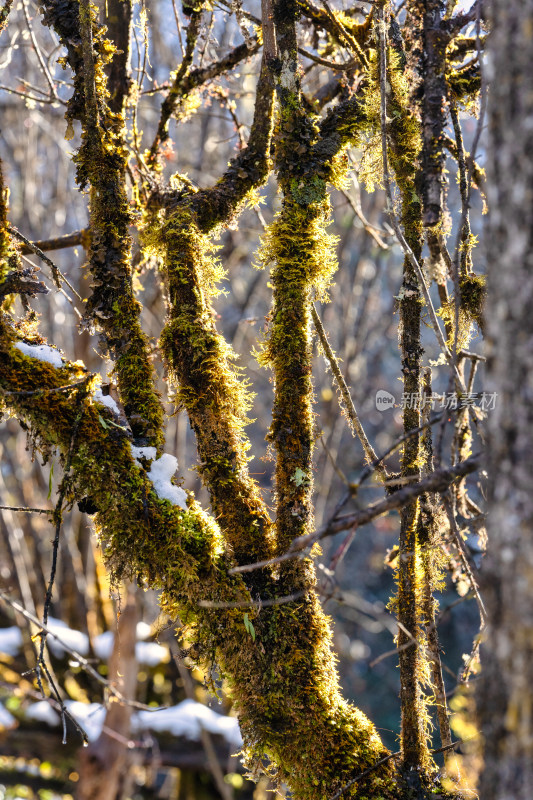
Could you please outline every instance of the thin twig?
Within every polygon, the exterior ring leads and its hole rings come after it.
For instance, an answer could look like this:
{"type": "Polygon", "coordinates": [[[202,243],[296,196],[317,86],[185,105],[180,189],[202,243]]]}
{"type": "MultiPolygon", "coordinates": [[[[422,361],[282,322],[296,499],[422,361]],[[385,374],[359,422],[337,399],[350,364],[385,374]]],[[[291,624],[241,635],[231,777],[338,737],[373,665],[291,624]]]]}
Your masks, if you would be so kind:
{"type": "Polygon", "coordinates": [[[230,568],[229,574],[245,573],[271,566],[293,558],[302,557],[302,551],[321,539],[335,534],[356,525],[359,527],[392,510],[396,510],[410,503],[419,496],[428,492],[444,492],[456,480],[474,472],[479,468],[479,455],[477,454],[458,465],[447,469],[438,470],[430,474],[419,482],[394,493],[383,500],[364,509],[351,513],[332,521],[315,533],[300,537],[294,540],[289,551],[275,558],[230,568]]]}
{"type": "Polygon", "coordinates": [[[390,250],[389,245],[382,241],[380,234],[389,235],[386,231],[382,231],[369,223],[358,204],[353,200],[347,191],[340,190],[341,192],[356,215],[361,222],[365,231],[370,235],[378,246],[384,250],[390,250]]]}
{"type": "Polygon", "coordinates": [[[347,71],[354,68],[356,64],[354,58],[344,64],[340,64],[320,57],[308,51],[303,48],[299,47],[298,52],[305,57],[320,65],[325,66],[334,71],[347,71]]]}
{"type": "Polygon", "coordinates": [[[56,285],[60,290],[61,286],[61,278],[79,300],[83,300],[80,295],[53,261],[41,250],[37,244],[28,239],[19,231],[12,224],[7,225],[8,232],[24,243],[29,250],[34,253],[51,268],[53,278],[56,285]]]}
{"type": "Polygon", "coordinates": [[[87,659],[78,652],[72,648],[55,632],[51,630],[40,621],[37,616],[28,611],[19,603],[8,596],[5,592],[0,591],[0,600],[3,600],[7,605],[20,614],[27,620],[36,626],[59,644],[63,650],[67,653],[93,678],[104,687],[119,701],[136,709],[143,710],[147,710],[151,712],[162,710],[166,706],[149,706],[126,698],[106,679],[95,669],[87,659]]]}
{"type": "Polygon", "coordinates": [[[54,83],[48,68],[44,60],[33,29],[27,6],[27,0],[22,0],[22,5],[23,11],[33,48],[44,76],[50,87],[50,96],[53,102],[58,100],[54,83]]]}
{"type": "Polygon", "coordinates": [[[74,232],[56,237],[31,243],[32,245],[24,244],[20,247],[20,251],[25,254],[34,252],[38,254],[37,248],[44,252],[73,247],[83,244],[85,238],[89,233],[88,229],[83,229],[74,232]]]}
{"type": "Polygon", "coordinates": [[[9,510],[13,512],[18,512],[35,513],[51,515],[54,513],[53,509],[44,509],[28,507],[15,507],[7,505],[0,505],[0,510],[9,510]]]}
{"type": "MultiPolygon", "coordinates": [[[[377,456],[364,431],[355,407],[349,390],[341,371],[336,357],[329,343],[326,333],[314,304],[311,304],[311,311],[313,322],[321,343],[326,358],[328,362],[342,397],[344,406],[353,434],[358,436],[361,443],[368,462],[373,463],[377,462],[377,456]]],[[[376,465],[376,470],[382,479],[386,480],[388,476],[387,470],[382,463],[376,465]]]]}
{"type": "Polygon", "coordinates": [[[486,609],[476,580],[471,566],[468,559],[460,533],[457,526],[450,499],[446,497],[443,498],[444,505],[448,518],[453,539],[459,553],[460,559],[477,601],[480,618],[480,632],[485,628],[487,617],[486,609]]]}

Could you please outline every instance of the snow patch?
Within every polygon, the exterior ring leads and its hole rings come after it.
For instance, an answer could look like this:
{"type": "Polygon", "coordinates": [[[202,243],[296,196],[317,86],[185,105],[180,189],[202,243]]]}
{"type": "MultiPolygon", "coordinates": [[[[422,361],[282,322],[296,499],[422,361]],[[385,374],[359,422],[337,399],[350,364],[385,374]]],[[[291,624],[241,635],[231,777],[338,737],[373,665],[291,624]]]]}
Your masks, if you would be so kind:
{"type": "Polygon", "coordinates": [[[164,454],[158,459],[156,459],[156,447],[137,447],[130,444],[132,454],[135,460],[140,464],[142,459],[150,460],[152,461],[150,469],[147,474],[153,484],[156,494],[162,499],[168,500],[173,504],[185,510],[187,509],[186,500],[186,494],[184,490],[172,484],[171,479],[178,468],[178,462],[176,458],[169,454],[164,454]]]}
{"type": "MultiPolygon", "coordinates": [[[[219,715],[203,704],[188,699],[175,706],[151,712],[146,709],[132,714],[131,725],[132,732],[150,730],[156,733],[167,732],[177,737],[183,737],[196,741],[200,741],[202,728],[210,733],[223,736],[232,747],[241,747],[242,741],[237,718],[219,715]]],[[[68,699],[65,703],[68,710],[84,729],[90,741],[97,739],[101,732],[105,722],[106,708],[97,702],[88,704],[68,699]]]]}
{"type": "Polygon", "coordinates": [[[29,706],[25,711],[25,718],[40,721],[45,723],[51,727],[55,727],[59,725],[61,720],[59,715],[46,700],[41,700],[29,706]]]}
{"type": "Polygon", "coordinates": [[[156,459],[156,447],[139,447],[132,445],[130,445],[133,458],[140,464],[143,459],[152,460],[152,461],[156,459]]]}
{"type": "MultiPolygon", "coordinates": [[[[138,663],[149,667],[155,667],[162,663],[166,663],[169,658],[168,649],[160,644],[153,642],[142,642],[137,641],[135,652],[136,659],[138,663]]],[[[111,631],[106,631],[93,639],[93,648],[96,655],[101,660],[108,661],[112,653],[114,641],[114,633],[111,631]]]]}
{"type": "Polygon", "coordinates": [[[19,652],[23,643],[23,638],[20,629],[16,626],[0,629],[0,653],[13,657],[15,657],[19,652]]]}
{"type": "Polygon", "coordinates": [[[100,387],[94,391],[93,396],[94,401],[103,405],[110,409],[116,416],[120,416],[120,410],[115,400],[109,395],[104,395],[100,387]]]}
{"type": "Polygon", "coordinates": [[[46,345],[34,345],[19,341],[13,345],[25,355],[51,364],[57,368],[61,368],[64,364],[64,360],[58,350],[46,345]]]}
{"type": "Polygon", "coordinates": [[[110,657],[112,652],[114,640],[114,635],[112,631],[107,631],[95,637],[92,641],[94,653],[100,660],[107,661],[110,657]]]}
{"type": "Polygon", "coordinates": [[[162,663],[166,663],[169,659],[169,654],[167,648],[155,642],[137,642],[135,652],[138,663],[151,667],[155,667],[162,663]]]}
{"type": "Polygon", "coordinates": [[[87,635],[79,631],[74,630],[70,628],[61,620],[50,617],[47,623],[47,629],[52,633],[58,636],[61,641],[51,636],[47,637],[47,642],[51,651],[56,657],[61,658],[65,655],[66,650],[63,644],[68,648],[75,651],[81,655],[86,655],[89,650],[89,640],[87,635]]]}
{"type": "Polygon", "coordinates": [[[8,730],[17,726],[17,722],[13,715],[0,703],[0,730],[8,730]]]}
{"type": "Polygon", "coordinates": [[[106,711],[105,707],[98,703],[83,703],[79,701],[66,700],[65,705],[69,712],[83,728],[90,742],[98,738],[102,730],[105,721],[106,711]]]}
{"type": "Polygon", "coordinates": [[[151,636],[152,628],[148,623],[141,621],[137,623],[136,630],[136,637],[138,641],[144,641],[151,636]]]}
{"type": "Polygon", "coordinates": [[[237,747],[242,744],[242,739],[236,718],[221,715],[204,705],[187,698],[178,705],[153,712],[147,711],[141,711],[132,716],[132,727],[136,730],[149,729],[155,732],[168,732],[177,737],[181,736],[193,740],[200,740],[202,728],[210,733],[222,735],[231,745],[237,747]]]}

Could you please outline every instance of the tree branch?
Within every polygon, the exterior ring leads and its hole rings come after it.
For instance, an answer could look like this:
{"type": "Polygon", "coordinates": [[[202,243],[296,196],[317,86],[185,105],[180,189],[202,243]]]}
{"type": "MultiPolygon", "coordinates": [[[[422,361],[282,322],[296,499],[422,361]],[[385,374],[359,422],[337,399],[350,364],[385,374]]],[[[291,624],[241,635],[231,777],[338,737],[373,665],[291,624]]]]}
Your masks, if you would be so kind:
{"type": "Polygon", "coordinates": [[[401,509],[423,494],[429,492],[444,492],[458,479],[477,471],[480,465],[479,455],[471,457],[457,466],[435,471],[417,483],[399,490],[383,500],[363,510],[350,513],[330,522],[327,526],[312,535],[300,539],[293,543],[292,552],[303,549],[324,538],[334,535],[355,525],[359,527],[392,510],[401,509]]]}

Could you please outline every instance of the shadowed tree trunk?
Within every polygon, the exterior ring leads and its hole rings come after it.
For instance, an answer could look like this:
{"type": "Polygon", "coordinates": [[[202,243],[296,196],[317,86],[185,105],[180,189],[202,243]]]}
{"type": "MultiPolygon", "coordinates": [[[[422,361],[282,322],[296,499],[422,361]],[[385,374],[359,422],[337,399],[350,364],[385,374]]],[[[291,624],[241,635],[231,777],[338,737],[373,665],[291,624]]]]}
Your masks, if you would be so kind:
{"type": "Polygon", "coordinates": [[[117,800],[128,795],[127,782],[132,751],[129,746],[132,707],[126,703],[135,699],[137,680],[137,664],[135,652],[136,640],[136,628],[139,616],[135,594],[131,586],[127,599],[126,605],[119,617],[109,664],[109,682],[116,687],[126,702],[120,701],[111,695],[102,732],[99,737],[86,748],[80,749],[79,766],[79,784],[76,796],[78,800],[117,800]]]}
{"type": "Polygon", "coordinates": [[[533,797],[533,495],[531,488],[533,469],[533,217],[533,82],[531,68],[533,57],[533,0],[493,0],[489,70],[491,82],[488,167],[490,210],[487,247],[489,300],[486,313],[490,350],[488,391],[498,392],[495,409],[489,413],[487,463],[489,471],[489,553],[484,571],[484,589],[490,621],[483,652],[483,676],[478,697],[480,721],[486,744],[481,793],[483,800],[533,797]]]}

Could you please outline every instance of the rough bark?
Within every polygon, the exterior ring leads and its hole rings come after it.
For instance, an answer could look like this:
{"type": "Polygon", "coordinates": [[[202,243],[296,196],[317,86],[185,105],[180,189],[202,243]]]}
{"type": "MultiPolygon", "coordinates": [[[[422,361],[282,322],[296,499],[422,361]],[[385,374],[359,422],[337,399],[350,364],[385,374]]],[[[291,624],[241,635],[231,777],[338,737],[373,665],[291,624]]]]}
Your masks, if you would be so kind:
{"type": "MultiPolygon", "coordinates": [[[[87,747],[80,750],[79,763],[79,772],[80,778],[76,795],[77,800],[119,800],[127,794],[126,789],[131,751],[129,745],[132,706],[111,697],[102,732],[98,738],[87,747]]],[[[119,690],[124,698],[132,702],[135,698],[137,679],[137,665],[135,653],[136,635],[136,627],[139,617],[136,599],[133,591],[128,595],[127,604],[119,618],[112,652],[109,664],[109,679],[119,690]]]]}
{"type": "Polygon", "coordinates": [[[533,592],[533,541],[531,537],[533,522],[533,497],[530,484],[533,471],[533,321],[531,310],[533,299],[533,97],[531,70],[533,55],[533,0],[493,0],[489,71],[491,81],[488,174],[491,187],[487,247],[489,299],[486,313],[490,348],[488,391],[498,392],[495,410],[489,413],[487,463],[489,471],[489,555],[483,571],[483,585],[490,622],[483,650],[483,676],[478,697],[480,723],[486,743],[485,768],[480,788],[483,800],[532,797],[533,790],[533,592]]]}

